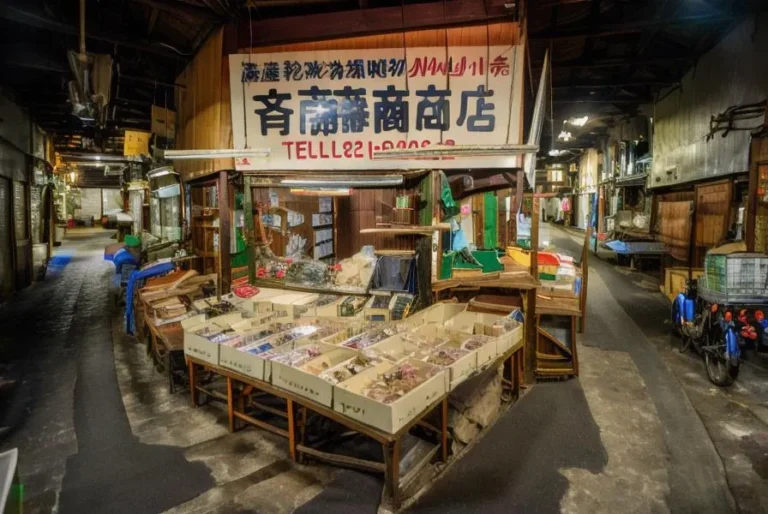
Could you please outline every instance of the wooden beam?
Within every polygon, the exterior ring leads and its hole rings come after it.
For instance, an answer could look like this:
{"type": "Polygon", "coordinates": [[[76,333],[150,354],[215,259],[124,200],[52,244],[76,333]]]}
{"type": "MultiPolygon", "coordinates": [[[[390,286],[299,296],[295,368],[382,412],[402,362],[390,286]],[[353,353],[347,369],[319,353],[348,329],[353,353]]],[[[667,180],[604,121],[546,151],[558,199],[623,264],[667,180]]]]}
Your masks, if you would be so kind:
{"type": "MultiPolygon", "coordinates": [[[[681,55],[677,56],[661,56],[643,59],[619,59],[591,60],[578,59],[551,63],[553,72],[564,70],[583,68],[592,68],[633,67],[649,65],[667,62],[684,61],[695,61],[700,56],[694,55],[681,55]]],[[[540,61],[533,64],[533,69],[540,70],[542,66],[542,62],[540,61]]]]}
{"type": "Polygon", "coordinates": [[[709,15],[697,15],[670,19],[648,20],[631,23],[624,23],[609,25],[602,25],[596,29],[595,27],[580,27],[572,29],[546,30],[532,34],[528,37],[532,40],[542,40],[584,38],[591,38],[618,35],[640,33],[647,29],[655,28],[662,30],[667,27],[687,25],[731,22],[735,17],[707,14],[709,15]]]}
{"type": "MultiPolygon", "coordinates": [[[[63,23],[35,13],[20,9],[14,6],[0,4],[0,18],[19,24],[69,36],[78,36],[78,29],[74,26],[63,23]]],[[[176,53],[155,45],[150,41],[145,42],[128,40],[124,37],[116,34],[107,35],[99,34],[90,31],[86,34],[87,40],[104,42],[168,58],[183,60],[182,56],[176,53]]]]}
{"type": "Polygon", "coordinates": [[[616,83],[604,82],[570,84],[558,85],[554,86],[554,90],[581,89],[598,89],[621,88],[647,86],[659,86],[664,87],[676,84],[678,82],[676,81],[644,80],[639,80],[635,82],[629,81],[616,83]]]}
{"type": "MultiPolygon", "coordinates": [[[[512,11],[502,6],[487,6],[480,0],[455,0],[450,2],[437,2],[390,7],[308,15],[300,18],[291,17],[251,21],[253,47],[265,46],[290,42],[315,41],[335,38],[368,35],[397,31],[461,25],[507,19],[511,21],[512,11]]],[[[251,34],[247,20],[242,20],[238,27],[238,48],[249,48],[251,34]]]]}
{"type": "Polygon", "coordinates": [[[184,16],[192,18],[215,21],[225,21],[218,14],[208,8],[196,6],[185,2],[172,1],[166,0],[131,0],[132,2],[150,6],[154,12],[159,11],[167,12],[172,14],[184,16]]]}
{"type": "Polygon", "coordinates": [[[654,98],[648,97],[622,98],[592,98],[586,97],[584,98],[555,98],[552,102],[561,104],[570,103],[579,103],[602,104],[635,104],[652,103],[654,98]]]}
{"type": "Polygon", "coordinates": [[[153,8],[150,15],[149,22],[148,20],[147,36],[151,35],[154,29],[159,11],[157,8],[153,8]]]}

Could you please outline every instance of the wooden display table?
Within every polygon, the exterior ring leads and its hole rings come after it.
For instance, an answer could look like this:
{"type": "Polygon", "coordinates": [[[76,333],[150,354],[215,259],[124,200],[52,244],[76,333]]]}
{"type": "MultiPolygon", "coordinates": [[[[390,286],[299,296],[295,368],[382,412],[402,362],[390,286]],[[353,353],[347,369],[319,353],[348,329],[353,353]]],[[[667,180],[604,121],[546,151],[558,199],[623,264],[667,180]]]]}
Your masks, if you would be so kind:
{"type": "MultiPolygon", "coordinates": [[[[442,395],[394,434],[389,433],[347,417],[331,408],[272,385],[267,382],[242,375],[234,371],[186,356],[190,383],[191,404],[197,408],[199,393],[212,394],[197,383],[200,370],[215,372],[227,379],[227,409],[230,432],[236,430],[236,420],[240,420],[284,437],[288,438],[291,460],[298,461],[309,458],[347,467],[380,473],[384,473],[386,490],[395,507],[399,507],[402,489],[419,470],[429,463],[434,452],[428,454],[401,479],[400,474],[401,452],[402,439],[417,425],[435,434],[440,442],[434,449],[440,449],[440,458],[444,463],[449,460],[448,405],[449,393],[442,395]],[[331,420],[356,433],[370,438],[382,445],[384,462],[365,460],[319,450],[306,444],[307,420],[309,411],[331,420]],[[287,418],[288,426],[287,430],[254,418],[244,412],[243,394],[235,395],[236,384],[242,384],[245,390],[256,390],[286,400],[286,412],[259,404],[253,406],[287,418]],[[438,409],[441,422],[439,427],[428,422],[427,418],[438,409]]],[[[522,357],[523,339],[488,365],[485,369],[495,369],[500,365],[507,365],[503,383],[511,389],[514,396],[519,397],[522,378],[522,357]]]]}

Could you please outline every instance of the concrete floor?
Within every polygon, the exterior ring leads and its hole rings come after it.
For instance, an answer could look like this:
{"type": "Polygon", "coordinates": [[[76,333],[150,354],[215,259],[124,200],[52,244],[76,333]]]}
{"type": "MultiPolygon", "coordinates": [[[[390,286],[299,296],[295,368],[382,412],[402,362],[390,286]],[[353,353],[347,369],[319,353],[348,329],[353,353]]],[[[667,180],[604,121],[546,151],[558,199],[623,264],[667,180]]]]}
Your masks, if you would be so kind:
{"type": "MultiPolygon", "coordinates": [[[[111,304],[108,287],[114,266],[101,258],[110,233],[92,230],[71,233],[44,282],[35,284],[0,307],[0,324],[10,328],[0,333],[1,376],[18,382],[0,398],[0,426],[8,427],[1,448],[18,447],[27,502],[25,512],[169,512],[178,513],[287,512],[376,512],[380,499],[381,479],[321,465],[298,466],[288,460],[285,440],[252,428],[229,435],[223,408],[215,404],[192,410],[184,393],[169,395],[166,377],[154,370],[143,349],[121,331],[121,316],[111,304]]],[[[578,380],[538,384],[508,411],[463,459],[453,464],[409,510],[420,512],[768,512],[768,373],[757,358],[746,366],[735,387],[725,391],[708,384],[700,359],[676,351],[665,323],[669,310],[653,278],[592,258],[590,269],[588,325],[580,347],[581,376],[578,380]]],[[[579,234],[552,228],[556,245],[574,253],[580,250],[579,234]]]]}

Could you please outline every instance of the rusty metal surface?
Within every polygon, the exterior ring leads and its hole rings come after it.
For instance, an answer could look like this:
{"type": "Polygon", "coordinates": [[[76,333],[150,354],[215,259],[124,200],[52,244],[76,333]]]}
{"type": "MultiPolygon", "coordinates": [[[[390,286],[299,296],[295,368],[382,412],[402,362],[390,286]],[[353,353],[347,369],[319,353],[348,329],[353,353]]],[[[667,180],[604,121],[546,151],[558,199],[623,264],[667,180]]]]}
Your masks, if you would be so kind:
{"type": "MultiPolygon", "coordinates": [[[[710,142],[705,139],[710,127],[710,119],[732,106],[764,101],[768,87],[768,69],[763,64],[764,56],[762,49],[768,47],[768,31],[764,23],[768,18],[762,15],[755,19],[750,19],[739,24],[715,47],[700,59],[697,65],[683,78],[681,90],[673,92],[656,104],[654,115],[654,156],[650,188],[661,187],[748,171],[750,132],[742,130],[729,132],[725,138],[719,131],[710,142]]],[[[739,122],[738,126],[751,127],[763,124],[763,117],[739,122]]]]}

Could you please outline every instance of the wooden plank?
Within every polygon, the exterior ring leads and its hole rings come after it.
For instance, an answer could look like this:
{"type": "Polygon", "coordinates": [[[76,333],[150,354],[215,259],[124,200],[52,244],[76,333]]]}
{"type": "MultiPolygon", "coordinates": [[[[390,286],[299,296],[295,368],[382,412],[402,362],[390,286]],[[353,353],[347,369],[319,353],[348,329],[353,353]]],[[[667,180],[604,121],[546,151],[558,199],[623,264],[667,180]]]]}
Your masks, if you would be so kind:
{"type": "Polygon", "coordinates": [[[297,444],[297,450],[299,453],[309,455],[319,460],[325,461],[343,466],[362,470],[363,471],[371,471],[379,473],[385,473],[385,464],[380,462],[365,460],[347,456],[320,451],[302,444],[297,444]]]}
{"type": "Polygon", "coordinates": [[[451,44],[484,45],[488,34],[492,44],[515,44],[519,39],[519,25],[515,23],[492,23],[509,16],[509,11],[502,6],[487,7],[481,0],[457,0],[445,3],[404,4],[400,6],[317,14],[303,16],[300,24],[290,18],[278,18],[252,21],[250,31],[247,20],[241,21],[238,32],[239,48],[259,47],[268,52],[302,50],[312,44],[314,49],[330,50],[335,49],[399,48],[405,39],[407,46],[443,46],[448,40],[451,44]],[[479,26],[453,27],[457,24],[484,23],[479,26]],[[292,43],[299,41],[311,41],[314,43],[292,43]],[[346,39],[333,39],[346,36],[346,39]]]}

